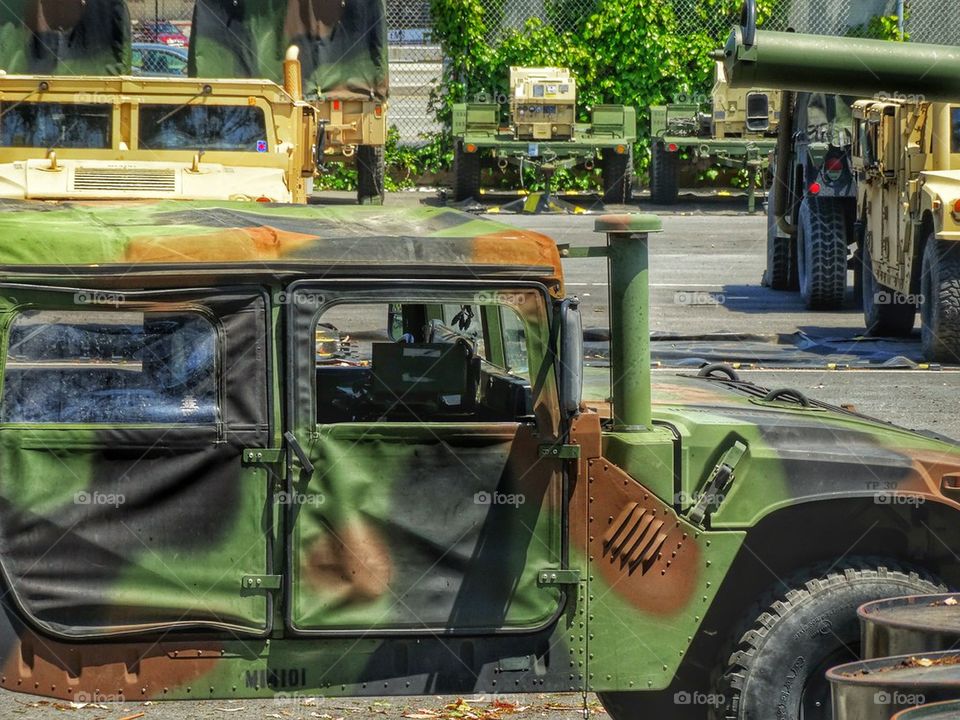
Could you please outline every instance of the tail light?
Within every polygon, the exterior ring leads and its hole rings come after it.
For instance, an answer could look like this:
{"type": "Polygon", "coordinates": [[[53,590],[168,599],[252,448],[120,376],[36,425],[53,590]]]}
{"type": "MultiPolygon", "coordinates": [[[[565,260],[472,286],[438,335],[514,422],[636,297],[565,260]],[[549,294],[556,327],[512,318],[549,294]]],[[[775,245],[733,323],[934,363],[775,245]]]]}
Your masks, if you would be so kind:
{"type": "Polygon", "coordinates": [[[845,169],[845,163],[842,156],[832,155],[834,156],[828,156],[825,160],[823,169],[825,177],[831,182],[835,182],[841,178],[845,169]]]}

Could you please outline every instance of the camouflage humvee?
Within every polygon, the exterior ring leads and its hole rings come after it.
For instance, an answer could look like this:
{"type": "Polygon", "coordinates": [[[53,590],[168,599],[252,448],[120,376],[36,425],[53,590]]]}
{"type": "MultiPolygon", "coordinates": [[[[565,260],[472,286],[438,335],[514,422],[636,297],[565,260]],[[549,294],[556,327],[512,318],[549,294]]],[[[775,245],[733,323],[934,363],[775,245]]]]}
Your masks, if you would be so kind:
{"type": "Polygon", "coordinates": [[[857,645],[856,605],[868,600],[934,588],[957,578],[959,446],[809,400],[797,390],[758,388],[721,367],[650,384],[647,242],[660,223],[646,216],[598,219],[607,246],[559,249],[550,238],[444,209],[393,210],[221,202],[50,203],[0,202],[0,617],[1,688],[62,699],[126,700],[500,692],[597,691],[613,717],[702,717],[705,705],[736,718],[798,718],[802,706],[824,702],[822,669],[857,645]],[[610,268],[611,391],[582,401],[582,334],[576,299],[565,290],[562,257],[607,255],[610,268]],[[784,711],[774,716],[768,698],[775,689],[784,711]]]}

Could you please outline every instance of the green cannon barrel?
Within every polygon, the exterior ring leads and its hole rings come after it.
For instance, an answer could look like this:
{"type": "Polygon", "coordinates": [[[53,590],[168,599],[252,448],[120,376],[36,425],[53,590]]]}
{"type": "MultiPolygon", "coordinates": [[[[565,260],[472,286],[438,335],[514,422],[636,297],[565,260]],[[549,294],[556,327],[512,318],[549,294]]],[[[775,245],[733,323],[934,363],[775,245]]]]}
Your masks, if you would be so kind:
{"type": "Polygon", "coordinates": [[[758,31],[747,26],[734,29],[722,53],[731,87],[739,88],[759,87],[806,92],[822,92],[866,98],[876,96],[920,96],[929,101],[949,102],[960,99],[960,47],[832,37],[786,32],[758,31]]]}

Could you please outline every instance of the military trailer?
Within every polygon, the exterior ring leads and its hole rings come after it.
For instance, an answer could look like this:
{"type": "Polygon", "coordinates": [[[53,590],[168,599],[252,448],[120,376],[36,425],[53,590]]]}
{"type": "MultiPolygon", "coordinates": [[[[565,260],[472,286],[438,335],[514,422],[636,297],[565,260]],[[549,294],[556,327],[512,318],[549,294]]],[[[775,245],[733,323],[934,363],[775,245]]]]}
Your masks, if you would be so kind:
{"type": "Polygon", "coordinates": [[[568,69],[547,67],[511,67],[510,72],[510,93],[508,97],[480,93],[473,102],[454,105],[452,128],[455,144],[453,198],[458,201],[481,197],[482,169],[487,158],[492,159],[502,171],[512,165],[522,169],[531,166],[540,169],[549,182],[556,169],[582,166],[590,171],[598,161],[601,167],[604,203],[627,203],[632,197],[633,173],[633,146],[637,138],[635,108],[616,105],[598,105],[591,109],[591,123],[577,123],[577,82],[568,69]]]}
{"type": "Polygon", "coordinates": [[[315,108],[320,128],[317,151],[320,162],[354,162],[357,172],[357,195],[359,204],[383,204],[385,169],[384,147],[387,134],[387,108],[389,89],[385,0],[353,0],[346,2],[299,0],[288,2],[253,2],[249,0],[205,0],[195,4],[190,47],[190,74],[196,77],[265,78],[279,84],[285,83],[285,60],[289,47],[298,49],[305,97],[315,108]]]}
{"type": "Polygon", "coordinates": [[[748,171],[748,204],[750,212],[755,211],[755,188],[758,175],[765,175],[769,165],[769,156],[775,146],[781,106],[780,93],[757,89],[735,90],[728,86],[723,63],[717,62],[716,77],[709,110],[700,102],[682,102],[650,107],[651,133],[650,193],[652,201],[659,204],[674,204],[678,196],[678,176],[681,152],[705,169],[715,164],[748,171]]]}
{"type": "MultiPolygon", "coordinates": [[[[884,335],[909,335],[913,330],[918,306],[921,311],[923,352],[929,360],[956,363],[960,357],[960,244],[960,179],[960,111],[951,103],[960,100],[960,53],[955,47],[914,44],[904,46],[881,41],[828,38],[790,33],[768,33],[748,26],[733,35],[725,51],[732,84],[747,86],[759,82],[811,92],[833,92],[873,99],[855,103],[851,161],[859,183],[855,213],[865,322],[868,332],[884,335]],[[855,69],[847,60],[856,58],[855,69]]],[[[821,255],[840,259],[850,238],[822,242],[821,255]]],[[[835,237],[838,232],[825,232],[819,238],[835,237]]]]}
{"type": "Polygon", "coordinates": [[[935,591],[958,579],[960,446],[819,403],[796,390],[760,388],[722,367],[650,382],[648,251],[660,222],[649,216],[611,216],[596,221],[606,246],[561,249],[548,237],[436,207],[398,211],[216,201],[60,202],[10,200],[0,214],[0,540],[2,689],[68,700],[220,699],[354,695],[597,691],[614,719],[702,717],[705,706],[734,718],[797,718],[829,702],[825,668],[843,660],[859,635],[856,608],[865,601],[935,591]],[[563,257],[608,257],[612,345],[610,393],[583,400],[582,330],[576,298],[564,284],[563,257]]]}

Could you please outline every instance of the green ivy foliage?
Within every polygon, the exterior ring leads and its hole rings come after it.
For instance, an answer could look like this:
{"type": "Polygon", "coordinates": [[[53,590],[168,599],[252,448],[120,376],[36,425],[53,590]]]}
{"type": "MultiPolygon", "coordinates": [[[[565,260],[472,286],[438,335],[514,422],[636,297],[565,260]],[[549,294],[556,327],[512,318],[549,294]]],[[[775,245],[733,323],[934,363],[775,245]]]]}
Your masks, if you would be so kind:
{"type": "MultiPolygon", "coordinates": [[[[393,130],[387,144],[388,190],[409,187],[417,177],[448,168],[452,160],[452,141],[449,132],[453,104],[469,100],[480,92],[507,93],[510,65],[551,65],[571,68],[578,82],[580,119],[587,122],[591,106],[603,103],[631,105],[637,108],[639,139],[634,155],[641,173],[648,163],[649,133],[647,106],[671,102],[677,95],[710,94],[715,66],[708,53],[723,44],[726,36],[711,34],[706,28],[730,28],[739,23],[740,0],[691,0],[679,14],[670,0],[546,0],[544,19],[530,19],[520,30],[502,30],[504,0],[430,0],[434,36],[447,59],[441,84],[431,91],[430,108],[447,130],[439,136],[425,137],[421,146],[402,146],[393,130]]],[[[861,36],[896,39],[896,17],[877,16],[864,28],[850,32],[861,36]]],[[[557,186],[582,189],[597,186],[599,172],[557,173],[557,186]]],[[[355,182],[355,171],[342,167],[321,179],[320,188],[347,189],[355,182]]],[[[789,0],[758,0],[758,25],[784,15],[789,0]]],[[[516,184],[517,178],[493,173],[485,182],[516,184]]],[[[521,179],[526,187],[537,190],[537,178],[531,173],[521,179]]]]}

